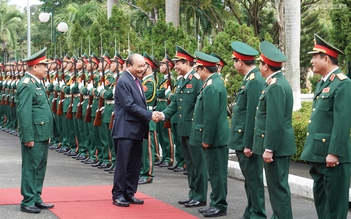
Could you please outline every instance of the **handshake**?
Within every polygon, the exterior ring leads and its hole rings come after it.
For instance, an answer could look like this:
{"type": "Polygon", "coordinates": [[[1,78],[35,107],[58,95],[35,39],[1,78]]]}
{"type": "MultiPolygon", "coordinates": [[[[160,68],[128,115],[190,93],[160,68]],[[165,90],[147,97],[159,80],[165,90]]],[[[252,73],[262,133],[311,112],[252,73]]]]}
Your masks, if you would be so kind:
{"type": "Polygon", "coordinates": [[[153,111],[152,114],[152,118],[151,118],[154,122],[158,122],[164,120],[164,114],[161,112],[157,111],[153,111]]]}

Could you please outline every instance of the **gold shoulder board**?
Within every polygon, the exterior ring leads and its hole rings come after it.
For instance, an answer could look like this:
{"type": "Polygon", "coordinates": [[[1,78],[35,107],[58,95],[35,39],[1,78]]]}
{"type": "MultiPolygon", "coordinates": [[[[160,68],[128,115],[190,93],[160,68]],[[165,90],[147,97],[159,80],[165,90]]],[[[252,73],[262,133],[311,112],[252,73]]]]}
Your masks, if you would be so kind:
{"type": "Polygon", "coordinates": [[[272,81],[271,79],[269,84],[272,85],[276,83],[277,82],[277,78],[272,78],[272,81]]]}
{"type": "Polygon", "coordinates": [[[251,80],[255,79],[255,74],[252,73],[249,78],[249,80],[251,80]]]}
{"type": "Polygon", "coordinates": [[[208,79],[206,86],[208,86],[212,84],[212,79],[210,79],[209,81],[208,79]]]}
{"type": "Polygon", "coordinates": [[[198,73],[194,73],[194,77],[199,80],[200,80],[200,75],[198,73]]]}
{"type": "Polygon", "coordinates": [[[339,73],[335,75],[340,79],[338,80],[344,80],[348,77],[347,76],[341,73],[339,73]]]}
{"type": "Polygon", "coordinates": [[[31,79],[27,77],[23,80],[23,84],[28,84],[30,80],[31,79]]]}

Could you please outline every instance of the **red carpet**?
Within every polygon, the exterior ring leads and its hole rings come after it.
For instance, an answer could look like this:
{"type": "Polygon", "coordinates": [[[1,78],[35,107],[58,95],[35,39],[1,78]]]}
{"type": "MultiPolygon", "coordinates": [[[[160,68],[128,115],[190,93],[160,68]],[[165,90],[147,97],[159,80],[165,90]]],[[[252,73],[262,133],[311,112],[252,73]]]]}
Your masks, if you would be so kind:
{"type": "MultiPolygon", "coordinates": [[[[55,204],[55,207],[51,211],[57,216],[62,219],[69,218],[69,219],[92,218],[96,219],[99,218],[117,218],[130,219],[139,218],[144,219],[165,218],[170,219],[181,218],[185,219],[198,218],[167,204],[162,202],[151,197],[137,192],[136,197],[144,200],[144,205],[132,205],[129,207],[118,207],[112,204],[111,195],[111,185],[107,186],[90,186],[68,187],[44,187],[42,197],[45,202],[55,204]]],[[[11,188],[9,189],[0,189],[0,205],[6,205],[19,204],[22,199],[19,188],[11,188]]]]}

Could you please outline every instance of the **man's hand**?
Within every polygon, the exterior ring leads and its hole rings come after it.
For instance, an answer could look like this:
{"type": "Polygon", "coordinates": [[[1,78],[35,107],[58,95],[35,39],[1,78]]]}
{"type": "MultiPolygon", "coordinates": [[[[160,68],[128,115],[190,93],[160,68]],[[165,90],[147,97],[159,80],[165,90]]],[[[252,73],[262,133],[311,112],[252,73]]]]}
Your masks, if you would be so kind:
{"type": "Polygon", "coordinates": [[[59,83],[60,88],[61,87],[65,85],[64,81],[62,79],[59,83]]]}
{"type": "Polygon", "coordinates": [[[79,90],[84,86],[84,80],[82,80],[79,84],[78,86],[79,90]]]}
{"type": "Polygon", "coordinates": [[[34,146],[34,141],[30,141],[32,142],[27,142],[23,144],[27,147],[31,147],[30,148],[34,146]]]}
{"type": "Polygon", "coordinates": [[[252,155],[252,150],[250,148],[246,148],[245,146],[243,153],[244,151],[245,156],[247,157],[251,157],[252,155]]]}
{"type": "Polygon", "coordinates": [[[164,120],[164,116],[162,112],[156,111],[155,110],[152,114],[152,119],[154,122],[158,122],[164,120]]]}
{"type": "Polygon", "coordinates": [[[169,85],[168,87],[165,91],[165,95],[166,97],[168,93],[171,92],[171,89],[169,85]]]}
{"type": "Polygon", "coordinates": [[[205,148],[209,148],[210,146],[210,145],[203,142],[202,141],[202,146],[205,148]]]}
{"type": "Polygon", "coordinates": [[[339,165],[338,156],[332,154],[328,154],[326,158],[326,167],[335,167],[335,166],[339,165]]]}
{"type": "Polygon", "coordinates": [[[269,163],[273,162],[273,152],[274,151],[270,152],[266,150],[265,150],[262,156],[262,157],[264,161],[264,162],[269,163]]]}
{"type": "Polygon", "coordinates": [[[88,90],[90,91],[93,87],[93,86],[92,82],[90,82],[87,87],[88,90]]]}
{"type": "Polygon", "coordinates": [[[104,87],[100,85],[97,89],[98,92],[100,93],[101,90],[105,88],[104,87]]]}

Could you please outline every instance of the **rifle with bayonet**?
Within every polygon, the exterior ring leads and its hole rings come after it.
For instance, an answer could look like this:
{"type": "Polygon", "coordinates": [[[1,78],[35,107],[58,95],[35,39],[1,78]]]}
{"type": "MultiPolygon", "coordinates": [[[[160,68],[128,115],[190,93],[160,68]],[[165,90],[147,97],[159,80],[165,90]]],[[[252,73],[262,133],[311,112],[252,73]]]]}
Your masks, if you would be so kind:
{"type": "MultiPolygon", "coordinates": [[[[96,115],[94,121],[94,126],[101,126],[102,118],[102,109],[104,106],[104,99],[101,97],[99,97],[99,103],[98,108],[96,112],[96,115]]],[[[102,57],[101,60],[102,70],[102,74],[100,78],[100,86],[105,86],[105,76],[104,57],[102,57]]]]}
{"type": "MultiPolygon", "coordinates": [[[[77,106],[76,117],[74,118],[78,119],[82,119],[82,110],[83,112],[82,108],[84,100],[83,94],[79,91],[80,93],[79,102],[77,106]]],[[[82,73],[80,77],[80,83],[84,82],[83,83],[83,87],[85,87],[85,75],[84,62],[83,58],[81,58],[82,64],[82,73]]]]}
{"type": "MultiPolygon", "coordinates": [[[[114,116],[114,112],[113,110],[109,124],[109,130],[112,130],[113,126],[114,116]]],[[[116,70],[117,72],[117,76],[115,82],[115,87],[117,84],[118,80],[120,76],[119,70],[118,67],[119,64],[117,60],[116,62],[117,62],[116,70]]],[[[112,91],[115,92],[115,91],[116,90],[112,91]]]]}
{"type": "MultiPolygon", "coordinates": [[[[53,113],[56,114],[57,114],[57,102],[58,94],[56,90],[54,88],[54,98],[52,99],[52,103],[51,108],[53,113]]],[[[56,69],[55,69],[56,71],[55,76],[52,81],[54,82],[54,80],[59,80],[59,74],[58,65],[57,61],[58,61],[56,58],[55,62],[56,60],[56,69]]]]}
{"type": "Polygon", "coordinates": [[[11,77],[13,77],[12,72],[12,68],[10,63],[10,73],[9,77],[7,81],[7,93],[5,101],[5,105],[9,105],[9,101],[10,93],[11,92],[10,89],[13,78],[11,77]]]}
{"type": "Polygon", "coordinates": [[[10,103],[10,107],[15,107],[15,85],[18,78],[18,73],[16,77],[15,72],[15,68],[13,71],[14,76],[13,74],[13,76],[12,87],[11,85],[12,94],[10,103]]]}
{"type": "MultiPolygon", "coordinates": [[[[171,70],[167,59],[166,45],[166,41],[165,44],[165,54],[166,62],[165,60],[166,68],[166,72],[168,72],[167,84],[167,88],[170,88],[171,92],[172,90],[171,70]]],[[[164,128],[171,128],[171,120],[169,119],[164,122],[164,128]]],[[[169,98],[165,98],[167,99],[167,107],[170,103],[170,99],[169,98]]]]}
{"type": "Polygon", "coordinates": [[[0,105],[3,105],[4,103],[4,92],[3,77],[3,72],[0,72],[0,82],[2,86],[0,91],[1,97],[0,105]]]}
{"type": "MultiPolygon", "coordinates": [[[[65,98],[65,95],[63,91],[61,89],[60,95],[60,99],[57,111],[57,115],[61,116],[62,114],[63,116],[63,102],[65,98]]],[[[61,64],[61,72],[62,72],[61,76],[61,80],[65,85],[65,77],[63,65],[63,61],[61,64]]]]}
{"type": "MultiPolygon", "coordinates": [[[[93,96],[91,93],[89,96],[88,103],[86,111],[86,114],[84,120],[85,122],[89,122],[90,124],[91,120],[91,110],[93,102],[93,96]]],[[[91,59],[90,57],[91,69],[89,80],[89,83],[94,83],[94,78],[93,67],[93,63],[91,59]]]]}

